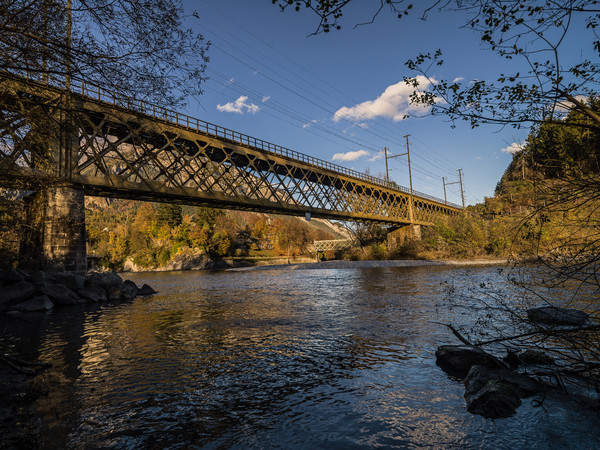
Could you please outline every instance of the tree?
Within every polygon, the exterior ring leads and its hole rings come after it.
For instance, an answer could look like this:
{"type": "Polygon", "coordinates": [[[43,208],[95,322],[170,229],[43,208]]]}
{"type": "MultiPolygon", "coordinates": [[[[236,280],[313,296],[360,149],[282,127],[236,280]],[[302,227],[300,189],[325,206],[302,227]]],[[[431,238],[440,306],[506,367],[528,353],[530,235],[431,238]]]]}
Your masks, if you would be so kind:
{"type": "Polygon", "coordinates": [[[207,226],[211,233],[218,218],[224,216],[225,214],[222,209],[203,207],[198,207],[195,214],[194,218],[194,222],[198,224],[200,227],[207,226]]]}
{"type": "Polygon", "coordinates": [[[185,21],[199,16],[186,17],[180,0],[161,0],[141,3],[137,0],[12,0],[0,2],[0,70],[37,75],[41,78],[70,76],[100,85],[120,95],[139,97],[165,106],[179,104],[187,97],[201,92],[200,84],[204,79],[203,71],[208,58],[206,54],[208,46],[203,37],[185,25],[185,21]]]}
{"type": "Polygon", "coordinates": [[[182,223],[182,210],[181,205],[175,204],[166,203],[162,203],[158,205],[156,212],[156,216],[159,227],[164,225],[168,225],[168,227],[172,228],[176,227],[182,223]]]}
{"type": "MultiPolygon", "coordinates": [[[[406,62],[409,69],[425,77],[431,90],[421,90],[423,77],[406,77],[405,82],[415,88],[412,103],[430,106],[432,114],[444,114],[452,120],[466,120],[474,127],[487,123],[519,127],[550,120],[561,124],[560,118],[566,110],[577,110],[592,120],[581,126],[600,128],[600,115],[584,100],[596,95],[600,78],[600,40],[597,31],[600,21],[600,11],[597,0],[541,0],[533,2],[514,0],[456,0],[423,2],[417,7],[404,0],[379,0],[374,7],[370,24],[385,10],[400,18],[420,12],[422,19],[437,11],[451,11],[464,21],[460,25],[472,29],[489,51],[509,60],[521,60],[530,69],[509,74],[499,73],[495,82],[480,80],[452,81],[434,79],[436,67],[444,64],[442,49],[431,53],[422,53],[406,62]],[[581,33],[584,28],[587,32],[587,40],[583,42],[582,52],[588,56],[573,64],[569,64],[562,50],[565,39],[576,31],[581,33]]],[[[303,6],[315,12],[320,19],[315,34],[340,29],[344,11],[351,6],[352,0],[271,0],[284,10],[292,6],[298,12],[303,6]]]]}

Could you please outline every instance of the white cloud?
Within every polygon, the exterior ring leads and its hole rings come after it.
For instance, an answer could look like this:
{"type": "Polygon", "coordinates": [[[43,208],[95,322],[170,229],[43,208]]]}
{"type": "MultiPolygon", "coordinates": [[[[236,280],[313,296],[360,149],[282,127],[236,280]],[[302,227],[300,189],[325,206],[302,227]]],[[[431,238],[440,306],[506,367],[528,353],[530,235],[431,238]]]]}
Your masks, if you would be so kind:
{"type": "Polygon", "coordinates": [[[479,155],[474,158],[477,160],[481,160],[482,158],[483,157],[479,155]]]}
{"type": "MultiPolygon", "coordinates": [[[[570,101],[566,100],[561,102],[556,103],[556,110],[560,113],[564,113],[569,111],[575,107],[574,103],[570,101]]],[[[588,100],[588,98],[584,95],[576,95],[574,98],[578,101],[584,104],[586,104],[588,100]]]]}
{"type": "Polygon", "coordinates": [[[407,115],[414,112],[425,113],[429,110],[429,106],[411,104],[410,100],[410,96],[415,90],[424,91],[430,87],[432,82],[424,76],[419,75],[416,78],[419,84],[418,89],[408,84],[404,81],[388,86],[380,96],[374,100],[365,101],[352,107],[342,107],[334,114],[333,121],[337,122],[343,119],[354,121],[373,119],[380,117],[388,118],[394,121],[399,121],[405,119],[407,115]]]}
{"type": "Polygon", "coordinates": [[[523,150],[524,146],[523,145],[516,142],[513,142],[513,143],[506,147],[502,149],[501,148],[501,152],[505,152],[510,154],[514,154],[519,152],[523,150]]]}
{"type": "Polygon", "coordinates": [[[268,102],[266,101],[270,100],[271,97],[269,96],[264,96],[261,101],[263,103],[268,102]]]}
{"type": "Polygon", "coordinates": [[[259,106],[248,101],[248,96],[241,96],[233,102],[230,102],[223,105],[217,103],[217,110],[221,112],[230,112],[240,114],[247,112],[254,114],[260,110],[259,106]]]}
{"type": "Polygon", "coordinates": [[[368,156],[371,154],[367,151],[363,149],[356,151],[351,151],[344,153],[337,153],[333,155],[332,160],[335,161],[344,161],[344,162],[357,160],[359,158],[368,156]]]}
{"type": "Polygon", "coordinates": [[[464,80],[464,77],[456,77],[452,82],[452,83],[456,83],[464,80]]]}
{"type": "Polygon", "coordinates": [[[313,124],[318,122],[319,121],[314,119],[309,122],[305,123],[302,125],[303,129],[309,128],[313,124]]]}
{"type": "Polygon", "coordinates": [[[385,152],[383,151],[381,151],[375,154],[375,155],[368,159],[368,161],[373,162],[378,160],[384,157],[385,152]]]}

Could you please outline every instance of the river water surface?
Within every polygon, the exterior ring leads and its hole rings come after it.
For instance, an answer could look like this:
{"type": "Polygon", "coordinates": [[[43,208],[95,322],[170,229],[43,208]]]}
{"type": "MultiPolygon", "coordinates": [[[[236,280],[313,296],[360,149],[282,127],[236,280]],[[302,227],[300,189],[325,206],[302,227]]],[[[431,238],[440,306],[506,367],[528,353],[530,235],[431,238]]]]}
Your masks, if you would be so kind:
{"type": "Polygon", "coordinates": [[[20,356],[52,362],[54,367],[43,376],[50,394],[38,400],[35,408],[42,419],[42,448],[413,448],[600,448],[600,415],[567,398],[548,397],[540,408],[527,398],[513,418],[490,420],[466,412],[462,383],[445,375],[435,364],[435,350],[439,344],[459,342],[440,322],[467,325],[483,313],[467,300],[453,300],[454,293],[488,282],[511,290],[500,268],[413,267],[403,268],[189,272],[129,274],[124,277],[153,286],[159,293],[127,304],[63,308],[49,314],[3,324],[0,343],[20,356]]]}

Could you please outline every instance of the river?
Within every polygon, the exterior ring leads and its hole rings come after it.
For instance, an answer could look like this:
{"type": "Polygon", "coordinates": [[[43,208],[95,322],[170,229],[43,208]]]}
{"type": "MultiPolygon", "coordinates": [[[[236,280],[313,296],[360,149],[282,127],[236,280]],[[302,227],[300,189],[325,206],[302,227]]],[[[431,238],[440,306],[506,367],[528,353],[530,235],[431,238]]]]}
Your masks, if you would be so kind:
{"type": "Polygon", "coordinates": [[[566,396],[549,396],[539,408],[532,399],[525,399],[514,417],[492,420],[467,413],[463,397],[462,382],[448,377],[434,364],[437,345],[458,341],[440,322],[469,326],[483,313],[472,301],[455,295],[457,291],[475,289],[483,283],[510,290],[502,267],[388,267],[311,270],[276,269],[255,271],[184,272],[128,274],[124,277],[153,286],[159,293],[127,304],[62,308],[44,316],[32,316],[27,322],[1,319],[0,344],[20,356],[52,362],[53,367],[42,376],[50,394],[37,400],[36,410],[42,420],[41,448],[417,448],[598,448],[600,444],[600,416],[566,396]]]}

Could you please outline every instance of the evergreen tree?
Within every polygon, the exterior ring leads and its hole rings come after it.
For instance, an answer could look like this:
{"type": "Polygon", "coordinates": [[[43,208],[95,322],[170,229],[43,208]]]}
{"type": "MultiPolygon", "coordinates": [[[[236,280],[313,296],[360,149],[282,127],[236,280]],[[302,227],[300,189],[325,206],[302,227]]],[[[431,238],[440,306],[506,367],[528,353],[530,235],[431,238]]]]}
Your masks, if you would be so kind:
{"type": "Polygon", "coordinates": [[[161,203],[156,209],[157,223],[159,227],[163,226],[165,224],[172,228],[176,227],[182,223],[182,210],[181,206],[177,204],[161,203]]]}

